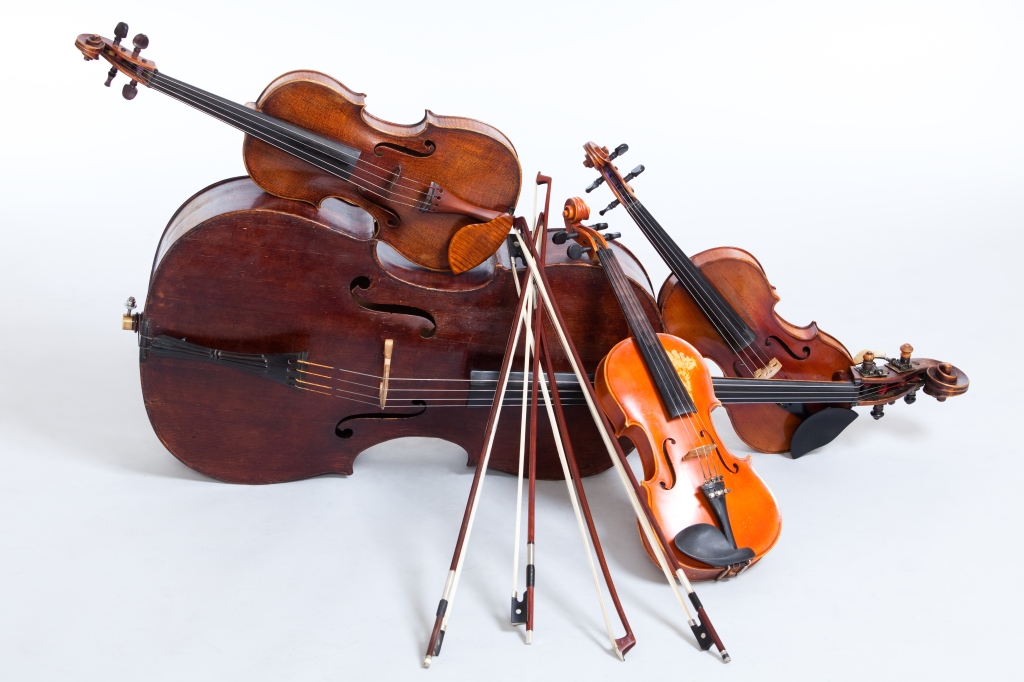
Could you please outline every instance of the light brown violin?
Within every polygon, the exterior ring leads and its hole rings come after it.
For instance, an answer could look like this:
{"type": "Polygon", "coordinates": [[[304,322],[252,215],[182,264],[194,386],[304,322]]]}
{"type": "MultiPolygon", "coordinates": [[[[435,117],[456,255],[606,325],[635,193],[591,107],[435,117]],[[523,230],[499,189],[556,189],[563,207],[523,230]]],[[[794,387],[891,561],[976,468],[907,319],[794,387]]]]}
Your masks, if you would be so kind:
{"type": "Polygon", "coordinates": [[[418,124],[398,125],[372,116],[365,109],[365,98],[326,74],[305,70],[289,72],[272,81],[255,103],[240,105],[158,72],[155,62],[139,55],[150,43],[143,33],[133,39],[134,51],[120,45],[129,28],[123,21],[116,26],[114,41],[95,34],[79,34],[75,46],[90,60],[102,58],[111,64],[106,85],[120,72],[132,79],[121,89],[125,99],[134,99],[140,83],[208,114],[246,133],[242,153],[249,176],[265,191],[281,198],[299,200],[318,206],[327,198],[337,198],[368,211],[377,223],[375,235],[418,266],[437,271],[465,272],[488,259],[507,238],[521,185],[521,170],[513,144],[496,128],[468,118],[435,115],[429,110],[418,124]]]}
{"type": "Polygon", "coordinates": [[[566,238],[574,239],[568,255],[579,258],[584,254],[603,267],[629,325],[631,337],[617,344],[599,364],[594,383],[599,402],[620,437],[626,436],[634,443],[643,464],[644,478],[640,485],[663,536],[674,544],[670,549],[691,579],[712,579],[738,574],[761,559],[776,543],[781,531],[781,517],[774,496],[746,458],[737,458],[724,447],[711,420],[711,410],[720,405],[703,359],[692,345],[669,334],[657,334],[644,314],[612,250],[601,233],[580,223],[589,216],[589,209],[581,199],[569,199],[565,207],[566,238]]]}

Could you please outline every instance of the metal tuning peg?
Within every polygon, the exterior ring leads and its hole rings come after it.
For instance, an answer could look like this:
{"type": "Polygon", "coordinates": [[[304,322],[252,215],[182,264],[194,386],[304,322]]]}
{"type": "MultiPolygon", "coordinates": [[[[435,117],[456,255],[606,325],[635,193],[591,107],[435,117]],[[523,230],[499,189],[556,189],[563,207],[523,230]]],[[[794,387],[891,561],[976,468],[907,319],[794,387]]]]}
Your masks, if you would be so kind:
{"type": "Polygon", "coordinates": [[[591,251],[593,247],[583,247],[576,243],[572,243],[567,250],[568,257],[573,260],[577,260],[587,253],[591,251]]]}
{"type": "Polygon", "coordinates": [[[624,143],[617,146],[614,151],[609,154],[609,161],[623,155],[627,152],[629,148],[627,144],[624,143]]]}
{"type": "Polygon", "coordinates": [[[593,190],[597,188],[605,181],[603,176],[599,176],[592,184],[585,189],[585,192],[588,193],[592,192],[593,190]]]}
{"type": "Polygon", "coordinates": [[[603,223],[598,223],[590,226],[591,228],[592,229],[596,231],[600,231],[604,230],[608,228],[608,224],[601,222],[603,223]]]}
{"type": "Polygon", "coordinates": [[[645,167],[641,164],[636,167],[629,172],[623,179],[627,183],[638,176],[645,171],[645,167]]]}
{"type": "Polygon", "coordinates": [[[573,239],[577,237],[579,233],[575,231],[569,232],[565,230],[557,230],[552,237],[552,243],[559,245],[564,244],[569,239],[573,239]]]}
{"type": "Polygon", "coordinates": [[[149,39],[145,34],[139,33],[133,39],[134,49],[131,56],[134,58],[138,57],[138,56],[141,51],[149,46],[149,39]]]}
{"type": "Polygon", "coordinates": [[[604,239],[607,241],[612,241],[621,237],[621,233],[617,232],[607,233],[603,235],[604,239]]]}
{"type": "Polygon", "coordinates": [[[138,92],[137,87],[137,82],[133,80],[131,82],[122,87],[122,95],[126,100],[130,100],[134,99],[138,92]]]}
{"type": "Polygon", "coordinates": [[[612,201],[609,205],[600,211],[598,213],[602,216],[612,210],[620,204],[619,200],[617,199],[612,201]]]}
{"type": "Polygon", "coordinates": [[[127,23],[123,22],[119,22],[114,29],[115,38],[112,43],[115,47],[120,45],[122,39],[127,36],[129,28],[127,23]]]}

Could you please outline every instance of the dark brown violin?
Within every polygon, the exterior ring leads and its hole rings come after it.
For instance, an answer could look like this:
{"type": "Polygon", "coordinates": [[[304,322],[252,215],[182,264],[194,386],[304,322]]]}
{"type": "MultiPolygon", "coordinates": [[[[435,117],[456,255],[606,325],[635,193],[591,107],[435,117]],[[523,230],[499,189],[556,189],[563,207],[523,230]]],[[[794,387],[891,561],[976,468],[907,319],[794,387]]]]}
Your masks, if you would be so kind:
{"type": "Polygon", "coordinates": [[[412,262],[430,270],[464,272],[488,259],[506,239],[521,186],[521,170],[514,147],[503,134],[489,125],[467,118],[439,116],[427,111],[420,123],[399,126],[366,113],[364,95],[351,91],[335,79],[315,71],[293,71],[273,80],[254,104],[242,106],[160,73],[154,62],[139,55],[150,43],[143,33],[133,38],[134,51],[120,45],[129,28],[122,21],[116,28],[114,41],[92,33],[78,36],[75,46],[89,59],[103,58],[111,64],[106,85],[120,72],[132,79],[122,90],[125,99],[134,99],[140,83],[206,113],[246,133],[243,152],[247,172],[262,189],[270,194],[319,206],[327,197],[336,197],[369,211],[378,226],[376,235],[412,262]]]}
{"type": "Polygon", "coordinates": [[[628,182],[645,170],[642,164],[623,177],[611,162],[629,148],[621,144],[613,153],[588,141],[584,166],[597,168],[602,176],[587,189],[588,193],[606,181],[616,198],[601,215],[621,204],[673,272],[660,291],[659,302],[667,332],[691,343],[702,355],[713,360],[727,377],[846,383],[876,382],[855,401],[816,400],[830,390],[815,390],[790,401],[723,402],[736,432],[745,443],[762,452],[791,452],[795,458],[831,441],[857,417],[850,405],[873,405],[872,416],[880,419],[885,405],[902,396],[911,404],[929,372],[930,381],[924,392],[941,399],[967,391],[968,377],[951,365],[930,360],[910,360],[910,345],[903,346],[900,358],[886,358],[885,367],[853,358],[841,342],[811,324],[801,328],[781,318],[774,309],[779,299],[757,260],[744,250],[729,247],[712,249],[689,258],[637,198],[628,182]]]}
{"type": "Polygon", "coordinates": [[[657,334],[643,313],[615,256],[604,237],[597,231],[580,223],[590,215],[582,199],[569,199],[564,210],[567,236],[575,240],[568,255],[579,257],[584,253],[602,266],[630,328],[631,337],[617,344],[599,364],[594,383],[599,402],[620,437],[627,436],[635,445],[643,465],[644,479],[640,484],[657,523],[674,546],[670,549],[691,579],[710,579],[739,573],[762,558],[777,542],[781,529],[781,517],[773,495],[746,458],[736,458],[724,447],[714,428],[710,411],[720,404],[715,395],[712,380],[700,354],[687,342],[666,334],[657,334]]]}

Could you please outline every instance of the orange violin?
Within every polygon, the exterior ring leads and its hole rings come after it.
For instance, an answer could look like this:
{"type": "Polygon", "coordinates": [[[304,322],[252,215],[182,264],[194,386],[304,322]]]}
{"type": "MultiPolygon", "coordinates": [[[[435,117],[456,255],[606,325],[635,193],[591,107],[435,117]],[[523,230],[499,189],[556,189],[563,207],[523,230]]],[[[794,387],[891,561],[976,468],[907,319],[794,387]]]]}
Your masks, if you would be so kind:
{"type": "Polygon", "coordinates": [[[567,229],[563,239],[574,239],[568,254],[575,259],[585,255],[603,267],[628,322],[632,337],[617,344],[599,364],[594,384],[600,404],[620,437],[628,437],[635,445],[643,463],[644,479],[640,484],[658,524],[674,546],[670,549],[691,579],[713,579],[738,574],[763,557],[777,542],[781,529],[781,516],[774,496],[746,458],[737,458],[723,446],[711,420],[711,410],[721,404],[715,396],[712,380],[701,355],[689,343],[667,334],[657,334],[644,314],[607,240],[601,233],[579,222],[589,217],[589,208],[579,198],[567,200],[563,214],[567,229]]]}

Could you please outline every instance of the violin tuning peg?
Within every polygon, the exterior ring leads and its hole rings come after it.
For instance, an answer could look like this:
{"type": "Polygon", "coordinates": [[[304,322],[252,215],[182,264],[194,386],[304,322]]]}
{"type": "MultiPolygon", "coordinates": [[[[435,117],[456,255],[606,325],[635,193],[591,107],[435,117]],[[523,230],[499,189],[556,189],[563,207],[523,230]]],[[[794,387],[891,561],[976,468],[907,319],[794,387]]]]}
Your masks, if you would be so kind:
{"type": "Polygon", "coordinates": [[[585,193],[589,193],[600,186],[604,181],[604,176],[599,176],[592,184],[585,189],[585,193]]]}
{"type": "Polygon", "coordinates": [[[141,51],[149,46],[149,39],[145,34],[139,33],[133,39],[134,50],[132,53],[133,58],[138,56],[141,51]]]}
{"type": "Polygon", "coordinates": [[[609,160],[613,160],[618,157],[623,155],[627,152],[629,148],[627,144],[624,143],[617,146],[614,151],[609,154],[609,160]]]}
{"type": "Polygon", "coordinates": [[[552,238],[553,243],[560,245],[565,243],[569,239],[573,239],[578,236],[578,232],[574,231],[570,232],[565,230],[557,230],[554,234],[552,238]]]}
{"type": "Polygon", "coordinates": [[[623,179],[627,183],[638,176],[645,171],[645,167],[641,164],[636,167],[629,172],[623,179]]]}
{"type": "Polygon", "coordinates": [[[602,217],[606,213],[612,210],[620,204],[618,199],[612,201],[609,205],[600,211],[598,212],[602,217]]]}
{"type": "Polygon", "coordinates": [[[607,233],[603,236],[606,241],[612,241],[621,237],[621,233],[617,232],[612,233],[607,233]]]}
{"type": "Polygon", "coordinates": [[[568,257],[573,260],[577,260],[587,253],[593,249],[590,247],[583,247],[576,243],[572,243],[567,250],[568,257]]]}
{"type": "Polygon", "coordinates": [[[137,89],[137,82],[133,80],[131,82],[122,87],[122,95],[126,100],[130,100],[134,99],[138,92],[137,89]]]}
{"type": "Polygon", "coordinates": [[[608,228],[608,223],[605,223],[601,222],[603,223],[599,223],[589,226],[596,231],[600,231],[604,230],[608,228]]]}
{"type": "Polygon", "coordinates": [[[107,74],[107,78],[104,84],[106,87],[110,87],[112,81],[118,72],[116,68],[112,66],[107,74]]]}
{"type": "Polygon", "coordinates": [[[128,33],[129,28],[127,23],[123,22],[119,22],[116,26],[114,30],[115,40],[114,38],[113,45],[115,46],[119,46],[122,39],[126,37],[128,33]]]}

